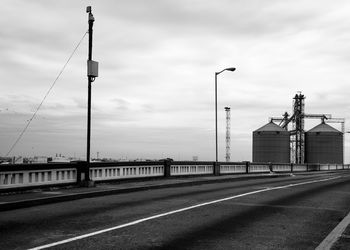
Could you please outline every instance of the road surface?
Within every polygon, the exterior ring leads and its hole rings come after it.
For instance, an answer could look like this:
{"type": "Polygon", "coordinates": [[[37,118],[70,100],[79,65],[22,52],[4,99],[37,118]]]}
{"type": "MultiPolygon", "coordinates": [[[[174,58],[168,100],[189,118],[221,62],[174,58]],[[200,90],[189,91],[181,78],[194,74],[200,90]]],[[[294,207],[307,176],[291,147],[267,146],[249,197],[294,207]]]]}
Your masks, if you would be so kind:
{"type": "Polygon", "coordinates": [[[241,180],[223,183],[216,183],[194,186],[169,188],[98,197],[0,212],[0,249],[9,249],[48,248],[53,249],[315,249],[350,211],[350,172],[314,174],[297,175],[293,177],[241,180]]]}

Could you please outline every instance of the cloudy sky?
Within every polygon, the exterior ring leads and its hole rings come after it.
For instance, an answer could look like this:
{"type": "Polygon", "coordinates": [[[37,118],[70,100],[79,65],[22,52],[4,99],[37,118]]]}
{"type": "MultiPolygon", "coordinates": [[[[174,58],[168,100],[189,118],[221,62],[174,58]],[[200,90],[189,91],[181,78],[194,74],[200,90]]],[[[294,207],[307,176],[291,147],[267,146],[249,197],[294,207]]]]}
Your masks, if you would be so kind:
{"type": "MultiPolygon", "coordinates": [[[[91,153],[94,158],[99,151],[101,157],[151,159],[169,157],[179,160],[191,160],[193,156],[198,156],[200,160],[215,160],[214,73],[228,67],[237,67],[236,72],[224,72],[218,76],[219,144],[219,158],[225,160],[225,106],[231,106],[231,157],[233,161],[252,160],[252,131],[266,124],[270,116],[280,116],[286,111],[291,112],[293,96],[300,90],[306,97],[306,113],[329,113],[336,117],[343,117],[349,120],[350,90],[348,86],[350,79],[350,1],[300,0],[220,0],[216,1],[198,0],[101,0],[97,1],[43,0],[3,0],[0,10],[0,56],[0,156],[4,156],[16,140],[48,90],[76,45],[87,30],[86,6],[91,5],[95,18],[93,59],[100,62],[100,75],[93,84],[91,153]]],[[[86,148],[87,79],[86,75],[87,35],[23,137],[10,155],[53,155],[58,152],[68,156],[84,157],[86,148]]],[[[346,141],[347,162],[350,158],[350,135],[346,141]]],[[[316,125],[319,121],[307,121],[306,129],[316,125]]]]}

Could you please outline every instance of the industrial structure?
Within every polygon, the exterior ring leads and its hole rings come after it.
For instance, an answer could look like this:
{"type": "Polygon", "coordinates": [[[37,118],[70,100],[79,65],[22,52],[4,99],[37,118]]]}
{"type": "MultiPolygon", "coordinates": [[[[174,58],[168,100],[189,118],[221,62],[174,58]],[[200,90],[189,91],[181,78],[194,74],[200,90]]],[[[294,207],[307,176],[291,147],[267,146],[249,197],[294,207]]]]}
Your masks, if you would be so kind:
{"type": "Polygon", "coordinates": [[[267,124],[253,132],[253,162],[275,162],[282,163],[290,161],[290,132],[284,129],[271,121],[267,124]]]}
{"type": "Polygon", "coordinates": [[[286,111],[282,117],[271,117],[269,123],[253,132],[253,162],[267,162],[294,163],[298,164],[309,163],[333,163],[342,164],[344,155],[344,142],[345,118],[334,118],[329,114],[309,114],[305,113],[305,96],[299,92],[293,99],[293,114],[290,116],[286,111]],[[305,118],[310,119],[321,119],[321,124],[305,133],[305,118]],[[337,130],[326,123],[341,123],[341,131],[337,130]],[[291,124],[291,130],[287,127],[291,124]],[[277,125],[275,122],[279,122],[277,125]]]}
{"type": "Polygon", "coordinates": [[[305,142],[306,140],[305,149],[305,162],[310,163],[330,163],[343,164],[343,134],[339,131],[328,125],[323,122],[305,133],[305,142]]]}
{"type": "Polygon", "coordinates": [[[226,117],[226,162],[230,162],[230,107],[225,107],[226,117]]]}

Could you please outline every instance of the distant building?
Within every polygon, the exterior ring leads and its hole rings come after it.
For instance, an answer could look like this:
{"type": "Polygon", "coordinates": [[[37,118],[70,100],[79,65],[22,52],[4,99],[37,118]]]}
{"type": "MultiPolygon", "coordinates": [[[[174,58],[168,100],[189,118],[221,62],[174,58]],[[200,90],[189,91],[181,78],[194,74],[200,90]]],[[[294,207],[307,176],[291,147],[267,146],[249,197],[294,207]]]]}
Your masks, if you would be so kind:
{"type": "Polygon", "coordinates": [[[34,156],[32,163],[48,163],[48,157],[44,156],[34,156]]]}
{"type": "Polygon", "coordinates": [[[0,164],[8,164],[12,163],[12,157],[0,157],[0,164]]]}
{"type": "Polygon", "coordinates": [[[51,163],[67,163],[71,161],[71,160],[65,157],[60,155],[61,156],[58,156],[52,157],[52,159],[51,163]]]}
{"type": "Polygon", "coordinates": [[[13,157],[0,157],[0,164],[22,164],[24,159],[23,158],[22,156],[15,156],[13,157]]]}

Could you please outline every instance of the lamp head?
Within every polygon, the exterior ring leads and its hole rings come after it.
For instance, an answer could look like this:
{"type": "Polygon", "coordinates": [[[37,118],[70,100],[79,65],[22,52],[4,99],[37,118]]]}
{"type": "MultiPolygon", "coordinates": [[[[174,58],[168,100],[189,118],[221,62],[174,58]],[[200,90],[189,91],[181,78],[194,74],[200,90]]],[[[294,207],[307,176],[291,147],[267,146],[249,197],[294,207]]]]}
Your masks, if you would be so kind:
{"type": "Polygon", "coordinates": [[[237,69],[233,67],[229,67],[231,68],[227,68],[224,70],[231,71],[235,71],[237,69]]]}

